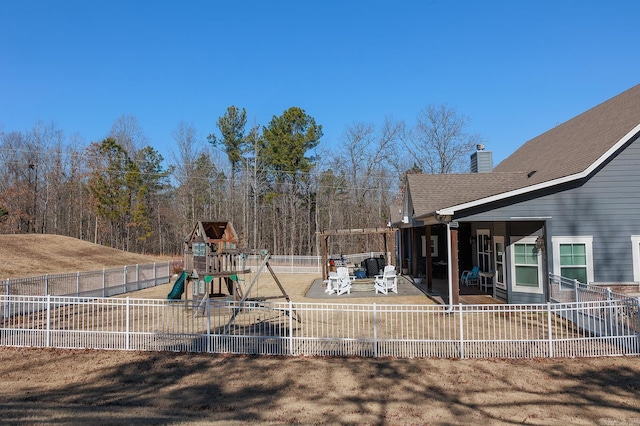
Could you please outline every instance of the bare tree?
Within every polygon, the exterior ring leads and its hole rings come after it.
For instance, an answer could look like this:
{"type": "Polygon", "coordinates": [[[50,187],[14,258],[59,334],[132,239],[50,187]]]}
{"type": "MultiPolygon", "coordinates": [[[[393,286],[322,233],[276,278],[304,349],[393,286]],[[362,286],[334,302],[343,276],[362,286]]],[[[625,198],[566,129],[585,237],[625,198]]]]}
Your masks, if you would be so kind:
{"type": "MultiPolygon", "coordinates": [[[[342,147],[339,155],[335,155],[331,162],[336,167],[334,171],[337,175],[344,177],[344,184],[349,194],[345,199],[346,206],[339,210],[345,215],[342,219],[343,226],[355,228],[362,228],[374,226],[384,226],[388,217],[388,201],[391,197],[389,192],[395,181],[392,177],[392,172],[397,166],[397,147],[404,130],[404,123],[387,117],[379,129],[374,124],[360,123],[354,123],[345,130],[341,139],[342,147]]],[[[366,241],[361,238],[359,249],[365,249],[366,241]]],[[[322,181],[327,182],[330,176],[325,175],[322,181]]],[[[330,180],[335,183],[340,182],[334,178],[330,180]]]]}
{"type": "Polygon", "coordinates": [[[132,159],[142,147],[148,145],[148,138],[145,136],[137,118],[132,115],[125,115],[123,114],[113,122],[109,136],[113,138],[128,154],[132,159]]]}
{"type": "Polygon", "coordinates": [[[186,234],[193,223],[196,213],[196,204],[197,192],[199,188],[195,171],[195,166],[198,159],[203,153],[203,145],[197,134],[196,128],[193,124],[180,121],[177,126],[172,135],[176,144],[177,152],[172,152],[172,156],[174,163],[174,177],[178,185],[176,189],[177,201],[176,205],[180,207],[180,228],[182,233],[186,234]]]}
{"type": "Polygon", "coordinates": [[[405,146],[418,167],[424,172],[433,174],[462,172],[466,165],[466,157],[476,144],[481,143],[480,135],[467,133],[469,119],[466,115],[459,114],[455,108],[451,108],[444,104],[437,106],[429,105],[418,114],[416,126],[405,141],[405,146]]]}

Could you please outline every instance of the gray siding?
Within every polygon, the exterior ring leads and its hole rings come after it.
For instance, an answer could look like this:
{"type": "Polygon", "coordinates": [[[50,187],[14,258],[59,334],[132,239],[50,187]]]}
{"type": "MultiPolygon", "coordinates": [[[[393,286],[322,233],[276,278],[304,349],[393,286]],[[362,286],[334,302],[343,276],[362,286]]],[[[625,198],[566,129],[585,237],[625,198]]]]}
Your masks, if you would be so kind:
{"type": "MultiPolygon", "coordinates": [[[[468,221],[519,220],[516,218],[547,217],[547,240],[548,248],[547,259],[549,270],[553,270],[551,247],[551,236],[593,236],[594,276],[595,282],[633,282],[632,256],[630,235],[640,235],[640,143],[636,140],[628,146],[588,179],[578,184],[542,194],[537,194],[536,198],[523,199],[518,201],[482,211],[471,212],[461,220],[468,221]]],[[[514,297],[510,302],[517,302],[514,297]]]]}

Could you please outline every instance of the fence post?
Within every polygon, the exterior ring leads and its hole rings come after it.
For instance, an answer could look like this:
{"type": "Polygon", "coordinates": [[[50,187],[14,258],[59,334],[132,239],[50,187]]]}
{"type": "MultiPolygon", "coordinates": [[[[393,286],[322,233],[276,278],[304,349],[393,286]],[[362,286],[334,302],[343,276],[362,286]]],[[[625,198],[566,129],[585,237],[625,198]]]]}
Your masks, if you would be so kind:
{"type": "Polygon", "coordinates": [[[377,314],[376,303],[373,303],[373,330],[374,352],[374,358],[378,358],[379,354],[378,350],[377,331],[377,314]]]}
{"type": "Polygon", "coordinates": [[[460,320],[459,321],[460,343],[460,359],[464,359],[465,355],[464,354],[464,347],[463,316],[462,304],[460,302],[458,306],[459,310],[459,316],[460,320]]]}
{"type": "MultiPolygon", "coordinates": [[[[126,349],[129,350],[130,348],[130,299],[128,296],[126,299],[126,349]]],[[[126,266],[125,269],[126,271],[126,266]]]]}
{"type": "Polygon", "coordinates": [[[606,320],[608,336],[614,336],[614,325],[613,323],[614,319],[612,303],[613,298],[611,289],[608,286],[606,289],[607,303],[608,307],[607,312],[607,316],[606,320]]]}
{"type": "Polygon", "coordinates": [[[51,318],[50,317],[51,313],[50,304],[50,296],[48,293],[46,296],[47,309],[46,334],[46,341],[45,345],[47,348],[50,347],[51,318]]]}
{"type": "MultiPolygon", "coordinates": [[[[211,298],[207,298],[206,301],[207,323],[207,342],[206,349],[207,353],[211,353],[212,350],[211,345],[211,323],[210,302],[211,298]]],[[[155,263],[154,265],[154,271],[155,269],[155,263]]]]}
{"type": "Polygon", "coordinates": [[[106,297],[106,271],[103,267],[102,274],[102,281],[103,297],[106,297]]]}
{"type": "Polygon", "coordinates": [[[123,279],[124,283],[124,289],[123,293],[127,294],[127,266],[125,265],[123,269],[124,271],[124,275],[123,279]]]}
{"type": "Polygon", "coordinates": [[[576,304],[573,310],[573,320],[574,324],[579,325],[578,318],[579,318],[578,313],[578,306],[579,298],[578,283],[579,283],[577,279],[573,279],[574,287],[574,301],[576,304]]]}
{"type": "Polygon", "coordinates": [[[154,261],[153,266],[153,286],[157,286],[158,285],[157,281],[156,264],[154,261]]]}
{"type": "Polygon", "coordinates": [[[77,271],[76,281],[77,289],[77,295],[79,298],[80,288],[80,273],[81,272],[77,271]]]}
{"type": "Polygon", "coordinates": [[[7,279],[6,286],[6,292],[7,298],[5,310],[5,318],[7,318],[11,316],[11,307],[10,303],[11,287],[11,281],[8,277],[7,279]]]}
{"type": "Polygon", "coordinates": [[[140,290],[140,279],[139,268],[139,264],[136,264],[136,289],[139,290],[140,290]]]}
{"type": "Polygon", "coordinates": [[[640,298],[639,296],[636,300],[636,315],[637,319],[636,346],[635,353],[640,353],[640,298]]]}
{"type": "Polygon", "coordinates": [[[289,322],[289,355],[294,355],[293,340],[293,311],[292,302],[293,301],[289,300],[289,316],[288,314],[289,322]]]}
{"type": "Polygon", "coordinates": [[[547,316],[548,338],[548,342],[549,346],[548,353],[549,358],[553,358],[554,357],[553,348],[552,327],[551,314],[551,303],[547,301],[547,316]]]}
{"type": "Polygon", "coordinates": [[[49,275],[47,274],[45,274],[45,295],[49,295],[50,294],[49,287],[49,275]]]}

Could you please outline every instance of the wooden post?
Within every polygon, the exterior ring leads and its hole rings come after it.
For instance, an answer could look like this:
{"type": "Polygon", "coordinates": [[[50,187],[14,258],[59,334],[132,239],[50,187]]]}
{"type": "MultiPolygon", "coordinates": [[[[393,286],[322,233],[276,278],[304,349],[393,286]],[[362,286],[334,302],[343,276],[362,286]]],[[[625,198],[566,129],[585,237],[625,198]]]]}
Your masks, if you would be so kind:
{"type": "Polygon", "coordinates": [[[395,266],[396,266],[399,272],[400,270],[399,266],[397,262],[395,245],[396,233],[398,231],[391,231],[390,233],[386,234],[390,237],[389,248],[391,254],[390,263],[395,266]]]}
{"type": "Polygon", "coordinates": [[[410,259],[410,263],[409,267],[411,276],[416,277],[417,275],[418,256],[420,255],[421,251],[420,242],[418,237],[417,228],[413,227],[415,228],[411,228],[412,255],[410,259]]]}
{"type": "Polygon", "coordinates": [[[452,294],[450,295],[451,305],[457,305],[459,302],[459,288],[458,247],[458,229],[454,228],[450,228],[451,246],[450,248],[451,252],[451,271],[452,277],[449,278],[452,280],[452,294]]]}
{"type": "Polygon", "coordinates": [[[322,273],[323,279],[327,279],[328,277],[328,264],[327,266],[328,261],[327,244],[328,236],[321,236],[321,243],[322,265],[322,273]]]}

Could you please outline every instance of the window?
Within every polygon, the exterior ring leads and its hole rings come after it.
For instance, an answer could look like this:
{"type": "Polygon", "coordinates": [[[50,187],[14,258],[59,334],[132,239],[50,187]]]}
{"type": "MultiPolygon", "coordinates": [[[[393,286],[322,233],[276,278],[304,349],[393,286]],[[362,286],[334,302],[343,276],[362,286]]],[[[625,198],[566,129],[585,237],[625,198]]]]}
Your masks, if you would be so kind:
{"type": "Polygon", "coordinates": [[[632,260],[633,264],[633,278],[635,282],[640,282],[640,236],[636,235],[631,235],[632,251],[632,256],[633,256],[632,260]]]}
{"type": "Polygon", "coordinates": [[[193,243],[192,249],[194,257],[195,256],[205,256],[206,254],[206,247],[205,243],[193,243]]]}
{"type": "Polygon", "coordinates": [[[554,272],[555,275],[559,275],[566,278],[576,279],[582,283],[589,283],[594,281],[593,268],[592,245],[592,237],[552,237],[554,272]]]}
{"type": "MultiPolygon", "coordinates": [[[[438,236],[436,235],[431,235],[430,239],[431,241],[430,248],[432,258],[433,257],[438,257],[438,236]]],[[[421,238],[422,246],[422,257],[426,257],[426,236],[423,235],[421,238]]]]}
{"type": "Polygon", "coordinates": [[[568,243],[559,245],[560,255],[560,268],[561,276],[568,278],[575,279],[583,283],[587,283],[587,272],[586,249],[585,244],[576,244],[568,243]]]}
{"type": "Polygon", "coordinates": [[[511,256],[512,264],[512,290],[520,292],[543,294],[542,260],[541,251],[536,248],[535,236],[531,236],[518,239],[512,244],[511,256]]]}
{"type": "Polygon", "coordinates": [[[534,287],[539,286],[538,273],[538,261],[537,250],[534,244],[515,244],[514,247],[515,260],[514,258],[515,270],[515,277],[517,285],[523,286],[534,287]]]}

